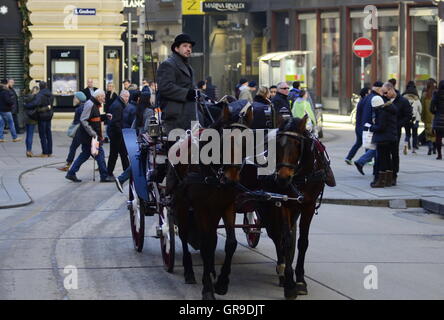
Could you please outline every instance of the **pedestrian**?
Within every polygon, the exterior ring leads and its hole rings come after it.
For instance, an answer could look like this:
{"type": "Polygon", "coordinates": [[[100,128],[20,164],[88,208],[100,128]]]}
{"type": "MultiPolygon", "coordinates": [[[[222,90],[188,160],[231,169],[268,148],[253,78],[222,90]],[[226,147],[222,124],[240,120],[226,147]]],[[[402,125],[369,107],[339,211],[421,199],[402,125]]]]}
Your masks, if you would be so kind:
{"type": "Polygon", "coordinates": [[[254,81],[250,81],[246,87],[243,87],[243,89],[241,89],[239,96],[239,100],[246,100],[251,103],[253,103],[253,92],[256,91],[256,82],[254,81]]]}
{"type": "Polygon", "coordinates": [[[438,87],[438,89],[434,94],[431,103],[430,107],[431,111],[434,115],[433,124],[433,130],[435,134],[436,140],[437,160],[442,160],[442,139],[444,135],[444,80],[440,80],[438,87]]]}
{"type": "Polygon", "coordinates": [[[270,111],[271,113],[271,108],[270,91],[267,87],[263,86],[259,88],[258,92],[255,97],[252,105],[253,111],[253,122],[250,129],[257,129],[272,128],[272,123],[267,123],[271,119],[267,119],[266,112],[270,111]]]}
{"type": "Polygon", "coordinates": [[[210,76],[209,75],[206,79],[206,87],[205,94],[213,101],[217,101],[218,94],[217,89],[217,88],[212,82],[212,77],[210,76]]]}
{"type": "Polygon", "coordinates": [[[142,87],[141,92],[146,92],[150,93],[150,89],[149,82],[147,79],[143,79],[142,83],[142,87]]]}
{"type": "Polygon", "coordinates": [[[94,85],[93,79],[88,79],[87,82],[87,87],[81,90],[85,95],[88,100],[90,99],[93,94],[97,89],[94,85]]]}
{"type": "MultiPolygon", "coordinates": [[[[108,82],[106,88],[106,96],[105,100],[104,109],[105,114],[109,113],[109,109],[112,104],[118,96],[116,92],[115,91],[114,85],[112,82],[108,82]]],[[[105,134],[104,143],[108,143],[109,141],[109,137],[108,126],[109,122],[108,119],[105,119],[105,134]]]]}
{"type": "Polygon", "coordinates": [[[24,97],[25,119],[26,137],[25,142],[26,140],[26,157],[33,157],[32,149],[34,132],[36,127],[38,123],[36,115],[36,105],[35,100],[39,91],[39,86],[34,86],[29,94],[24,97]]]}
{"type": "Polygon", "coordinates": [[[95,158],[99,167],[100,177],[100,182],[114,182],[113,178],[108,176],[103,147],[103,140],[102,123],[107,115],[100,115],[100,106],[105,102],[105,92],[99,88],[93,94],[91,98],[85,102],[82,114],[80,118],[81,124],[76,133],[81,141],[82,151],[69,170],[65,178],[74,182],[81,182],[81,180],[77,178],[76,174],[79,170],[82,164],[90,158],[91,154],[92,138],[96,138],[99,142],[99,147],[98,154],[95,158]]]}
{"type": "Polygon", "coordinates": [[[2,80],[0,84],[0,142],[5,142],[4,135],[4,131],[5,123],[8,123],[10,132],[14,142],[18,142],[23,140],[17,136],[12,114],[12,110],[14,103],[12,96],[12,94],[7,85],[8,84],[7,80],[2,80]]]}
{"type": "Polygon", "coordinates": [[[269,89],[270,91],[270,97],[271,101],[276,95],[277,93],[277,87],[276,85],[272,85],[272,87],[271,85],[269,89]]]}
{"type": "Polygon", "coordinates": [[[241,91],[248,86],[248,80],[244,78],[241,78],[238,83],[235,87],[235,96],[239,101],[239,96],[241,91]]]}
{"type": "Polygon", "coordinates": [[[375,181],[370,184],[372,188],[382,188],[392,186],[394,165],[393,160],[393,154],[397,152],[397,118],[396,116],[397,110],[391,101],[386,101],[381,97],[377,96],[372,99],[372,106],[375,110],[375,118],[373,126],[367,123],[365,126],[370,126],[370,131],[375,133],[372,140],[376,145],[378,169],[375,181]]]}
{"type": "Polygon", "coordinates": [[[293,104],[291,109],[293,117],[299,118],[301,119],[307,114],[309,118],[307,122],[307,128],[311,133],[317,124],[316,117],[314,113],[311,105],[308,99],[308,92],[304,90],[299,90],[299,95],[295,100],[293,104]]]}
{"type": "MultiPolygon", "coordinates": [[[[418,133],[419,123],[421,120],[422,106],[416,86],[414,81],[409,81],[406,86],[406,91],[401,95],[406,98],[409,102],[412,107],[412,120],[410,124],[411,133],[412,137],[412,153],[415,153],[418,148],[418,133]]],[[[410,138],[406,133],[406,141],[410,146],[410,138]]]]}
{"type": "Polygon", "coordinates": [[[436,146],[435,141],[436,141],[432,126],[433,122],[434,115],[431,113],[430,106],[432,99],[434,91],[435,93],[437,83],[435,79],[431,78],[427,80],[426,86],[422,92],[421,101],[423,107],[422,112],[421,118],[424,124],[425,132],[425,139],[428,145],[428,155],[436,154],[436,146]]]}
{"type": "Polygon", "coordinates": [[[107,166],[108,176],[113,177],[113,174],[117,160],[117,159],[120,154],[121,163],[124,171],[128,168],[129,164],[127,151],[124,142],[122,130],[123,128],[123,113],[129,101],[129,92],[126,90],[122,90],[119,97],[113,103],[110,108],[111,119],[109,122],[110,152],[107,166]]]}
{"type": "Polygon", "coordinates": [[[18,115],[20,114],[20,110],[18,96],[16,90],[14,89],[15,81],[14,79],[8,79],[8,83],[7,85],[11,93],[14,104],[12,108],[12,113],[11,111],[13,118],[15,127],[17,134],[19,134],[23,133],[19,122],[18,115]]]}
{"type": "MultiPolygon", "coordinates": [[[[77,132],[81,124],[80,123],[80,119],[84,108],[84,104],[87,100],[85,94],[82,92],[75,92],[74,97],[74,105],[76,106],[75,111],[74,117],[72,125],[78,125],[77,132]]],[[[71,142],[68,155],[66,161],[65,165],[56,169],[64,172],[68,171],[70,167],[74,160],[76,152],[81,143],[79,135],[78,136],[76,132],[71,142]]]]}
{"type": "Polygon", "coordinates": [[[363,108],[365,103],[365,99],[371,92],[369,88],[365,87],[360,90],[360,100],[357,105],[356,110],[355,133],[356,137],[355,144],[353,145],[345,159],[345,162],[349,165],[353,165],[352,159],[356,154],[359,149],[362,145],[362,137],[363,129],[362,118],[363,108]]]}
{"type": "Polygon", "coordinates": [[[125,90],[129,90],[129,86],[131,85],[131,80],[127,79],[126,79],[122,82],[123,86],[124,91],[125,90]]]}
{"type": "Polygon", "coordinates": [[[197,87],[198,91],[203,94],[206,95],[205,93],[206,89],[206,82],[203,80],[199,81],[198,80],[197,87]]]}
{"type": "Polygon", "coordinates": [[[47,87],[47,83],[43,81],[39,81],[39,86],[40,90],[36,97],[37,110],[38,114],[38,128],[42,151],[42,154],[38,157],[51,157],[53,152],[52,134],[51,127],[51,122],[53,115],[53,106],[54,98],[51,92],[47,87]]]}
{"type": "Polygon", "coordinates": [[[156,104],[157,87],[157,83],[153,81],[151,81],[149,82],[150,94],[150,102],[151,106],[155,106],[156,104]]]}
{"type": "MultiPolygon", "coordinates": [[[[382,98],[382,91],[383,83],[378,80],[373,84],[372,89],[369,95],[365,97],[362,103],[362,115],[360,118],[360,128],[364,128],[365,123],[373,124],[374,112],[372,105],[372,99],[378,96],[382,98]]],[[[366,163],[370,163],[376,156],[376,150],[369,149],[356,161],[354,161],[355,166],[360,174],[365,175],[363,168],[366,163]]],[[[374,166],[373,174],[376,174],[374,166]]],[[[358,120],[357,123],[358,126],[358,120]]]]}
{"type": "Polygon", "coordinates": [[[126,106],[123,110],[123,119],[122,128],[131,128],[135,119],[137,110],[137,106],[141,93],[140,91],[136,90],[131,90],[133,91],[129,91],[130,96],[129,97],[129,101],[126,106]]]}
{"type": "Polygon", "coordinates": [[[290,113],[290,105],[288,99],[289,87],[287,83],[285,82],[281,82],[277,84],[277,92],[276,96],[272,99],[272,102],[276,111],[276,112],[280,112],[281,109],[286,108],[290,113]]]}
{"type": "Polygon", "coordinates": [[[296,81],[292,83],[292,87],[290,91],[289,90],[288,99],[291,107],[293,105],[296,100],[296,99],[300,98],[300,92],[301,90],[300,85],[301,85],[299,81],[296,81]]]}

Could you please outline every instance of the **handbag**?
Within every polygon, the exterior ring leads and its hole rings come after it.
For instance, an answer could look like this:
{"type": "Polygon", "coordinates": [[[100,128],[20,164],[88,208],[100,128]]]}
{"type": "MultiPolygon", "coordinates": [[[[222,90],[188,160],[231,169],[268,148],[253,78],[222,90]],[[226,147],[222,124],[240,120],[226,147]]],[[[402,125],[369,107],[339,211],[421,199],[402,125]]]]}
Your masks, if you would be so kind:
{"type": "Polygon", "coordinates": [[[369,131],[369,129],[367,130],[363,130],[362,135],[362,144],[365,149],[376,150],[376,146],[373,142],[372,144],[373,135],[373,132],[369,131]]]}
{"type": "Polygon", "coordinates": [[[80,125],[80,123],[76,124],[71,124],[68,129],[67,132],[67,136],[71,138],[74,138],[78,129],[80,125]]]}
{"type": "Polygon", "coordinates": [[[32,108],[34,109],[25,109],[25,112],[27,116],[29,119],[37,121],[38,119],[38,112],[37,108],[32,108]]]}
{"type": "Polygon", "coordinates": [[[95,157],[99,154],[99,150],[100,144],[97,138],[93,137],[91,143],[91,154],[94,158],[95,157]]]}

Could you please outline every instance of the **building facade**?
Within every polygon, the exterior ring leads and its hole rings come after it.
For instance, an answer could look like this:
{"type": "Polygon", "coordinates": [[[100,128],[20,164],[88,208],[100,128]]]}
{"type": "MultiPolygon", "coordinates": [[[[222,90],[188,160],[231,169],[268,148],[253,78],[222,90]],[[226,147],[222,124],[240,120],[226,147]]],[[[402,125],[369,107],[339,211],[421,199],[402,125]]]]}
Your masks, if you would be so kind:
{"type": "Polygon", "coordinates": [[[206,12],[204,16],[200,15],[184,15],[184,30],[193,32],[191,28],[186,28],[187,24],[202,24],[206,26],[206,34],[193,33],[207,45],[202,50],[206,59],[201,77],[211,75],[215,84],[224,92],[230,92],[240,77],[260,81],[260,74],[258,57],[270,52],[305,51],[303,59],[296,59],[295,66],[290,63],[280,65],[289,74],[281,78],[289,83],[300,77],[296,73],[300,64],[304,66],[305,73],[302,78],[307,86],[314,93],[316,101],[323,104],[324,108],[343,114],[350,112],[352,93],[358,93],[361,86],[361,60],[352,51],[353,42],[360,37],[366,37],[373,41],[375,49],[371,57],[364,59],[364,81],[367,86],[377,80],[397,79],[402,92],[408,80],[415,80],[420,90],[428,78],[440,78],[438,72],[440,64],[439,25],[437,1],[383,1],[335,0],[309,1],[271,0],[255,1],[216,1],[216,3],[231,3],[219,11],[206,12]]]}
{"type": "Polygon", "coordinates": [[[31,53],[29,58],[31,64],[30,75],[33,80],[45,80],[55,96],[55,107],[59,109],[71,109],[73,105],[73,93],[86,87],[86,79],[93,79],[95,87],[105,88],[106,83],[112,82],[118,91],[121,87],[123,72],[123,60],[124,56],[123,43],[121,36],[126,28],[120,26],[123,22],[123,6],[120,0],[65,1],[64,1],[27,0],[27,7],[30,12],[30,22],[33,24],[29,27],[32,37],[30,44],[31,53]]]}

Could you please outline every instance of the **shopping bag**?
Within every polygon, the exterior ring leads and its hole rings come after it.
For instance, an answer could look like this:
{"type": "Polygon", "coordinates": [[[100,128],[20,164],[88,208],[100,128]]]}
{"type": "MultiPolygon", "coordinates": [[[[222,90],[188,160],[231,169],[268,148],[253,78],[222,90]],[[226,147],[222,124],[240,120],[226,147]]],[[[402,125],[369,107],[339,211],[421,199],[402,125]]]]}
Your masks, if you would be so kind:
{"type": "Polygon", "coordinates": [[[376,150],[376,145],[372,143],[373,134],[374,133],[368,130],[364,130],[362,134],[362,139],[363,147],[366,149],[376,150]]]}
{"type": "Polygon", "coordinates": [[[67,132],[67,136],[71,138],[74,138],[78,129],[80,125],[80,123],[76,124],[71,124],[68,129],[67,132]]]}
{"type": "Polygon", "coordinates": [[[96,137],[94,137],[92,138],[91,147],[91,154],[94,158],[95,157],[99,154],[99,142],[96,137]]]}

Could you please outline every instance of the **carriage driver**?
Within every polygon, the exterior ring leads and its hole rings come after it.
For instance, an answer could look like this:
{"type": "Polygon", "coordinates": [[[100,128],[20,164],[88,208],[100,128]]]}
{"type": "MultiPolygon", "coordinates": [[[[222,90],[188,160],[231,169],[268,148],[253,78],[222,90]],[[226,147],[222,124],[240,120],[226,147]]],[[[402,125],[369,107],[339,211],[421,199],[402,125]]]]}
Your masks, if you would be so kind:
{"type": "MultiPolygon", "coordinates": [[[[191,128],[191,121],[196,121],[196,109],[195,100],[196,94],[194,82],[194,72],[189,62],[193,47],[195,43],[188,34],[180,34],[175,39],[171,47],[172,54],[168,59],[161,63],[157,71],[159,105],[162,110],[162,118],[167,135],[172,129],[179,128],[186,130],[191,128]]],[[[169,194],[176,184],[177,180],[176,176],[173,170],[168,170],[167,185],[167,193],[169,194]]]]}

